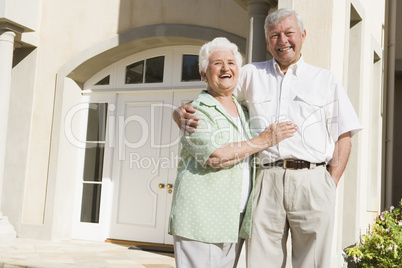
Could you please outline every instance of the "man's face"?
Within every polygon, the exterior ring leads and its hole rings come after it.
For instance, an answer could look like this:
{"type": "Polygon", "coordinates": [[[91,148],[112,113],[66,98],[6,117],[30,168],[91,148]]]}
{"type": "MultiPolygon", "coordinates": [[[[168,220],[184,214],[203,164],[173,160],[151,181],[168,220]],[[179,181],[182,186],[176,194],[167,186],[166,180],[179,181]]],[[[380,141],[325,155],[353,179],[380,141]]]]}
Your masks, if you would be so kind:
{"type": "Polygon", "coordinates": [[[286,72],[289,66],[293,64],[299,60],[301,56],[301,50],[306,34],[305,29],[302,34],[299,27],[298,22],[295,16],[291,15],[283,19],[280,23],[275,26],[269,28],[268,31],[267,40],[266,40],[268,49],[280,66],[282,71],[286,72]]]}

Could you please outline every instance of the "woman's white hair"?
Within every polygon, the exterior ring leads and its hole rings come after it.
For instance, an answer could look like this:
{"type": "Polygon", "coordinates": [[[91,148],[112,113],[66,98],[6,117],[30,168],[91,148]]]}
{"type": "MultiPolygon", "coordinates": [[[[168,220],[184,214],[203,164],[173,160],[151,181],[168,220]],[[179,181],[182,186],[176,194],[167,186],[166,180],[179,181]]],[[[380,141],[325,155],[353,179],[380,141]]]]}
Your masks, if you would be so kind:
{"type": "Polygon", "coordinates": [[[229,41],[227,38],[223,37],[218,37],[203,45],[200,50],[199,55],[199,72],[206,72],[209,61],[209,57],[212,52],[218,50],[222,50],[222,49],[231,51],[233,54],[235,58],[237,64],[240,68],[242,65],[242,57],[238,49],[237,45],[229,41]]]}
{"type": "Polygon", "coordinates": [[[304,30],[304,26],[303,21],[300,15],[294,10],[293,9],[283,8],[284,9],[279,9],[271,13],[266,17],[264,27],[265,33],[265,37],[268,38],[268,33],[269,29],[275,26],[280,23],[283,19],[289,16],[293,16],[297,19],[301,34],[304,30]]]}

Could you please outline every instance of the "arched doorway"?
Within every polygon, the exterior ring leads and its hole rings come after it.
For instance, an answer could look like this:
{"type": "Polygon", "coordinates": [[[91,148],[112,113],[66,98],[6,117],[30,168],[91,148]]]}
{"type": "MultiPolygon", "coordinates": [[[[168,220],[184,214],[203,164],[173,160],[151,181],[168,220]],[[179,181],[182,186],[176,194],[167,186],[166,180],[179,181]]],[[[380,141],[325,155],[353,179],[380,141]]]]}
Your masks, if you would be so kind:
{"type": "Polygon", "coordinates": [[[83,103],[72,112],[71,118],[81,121],[72,125],[80,125],[79,137],[81,149],[78,163],[78,167],[73,233],[74,238],[102,240],[107,238],[159,243],[172,243],[172,239],[167,233],[167,225],[178,161],[179,145],[179,131],[171,117],[174,108],[195,98],[204,87],[198,73],[198,46],[176,46],[148,50],[125,58],[105,68],[93,76],[84,84],[82,94],[83,103]]]}

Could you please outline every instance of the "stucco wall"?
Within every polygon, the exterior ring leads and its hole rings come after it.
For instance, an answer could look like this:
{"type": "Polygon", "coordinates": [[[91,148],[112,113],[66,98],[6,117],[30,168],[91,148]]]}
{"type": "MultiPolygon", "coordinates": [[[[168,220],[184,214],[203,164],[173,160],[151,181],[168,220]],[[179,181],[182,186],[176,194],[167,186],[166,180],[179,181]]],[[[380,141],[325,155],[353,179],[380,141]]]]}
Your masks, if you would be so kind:
{"type": "Polygon", "coordinates": [[[211,27],[218,27],[223,30],[242,36],[246,36],[248,26],[246,22],[247,16],[247,12],[238,5],[232,0],[206,0],[200,1],[178,0],[154,0],[150,1],[134,0],[122,0],[120,4],[119,23],[119,27],[118,31],[121,32],[136,27],[155,24],[168,24],[172,23],[183,24],[199,25],[211,27]]]}
{"type": "Polygon", "coordinates": [[[33,31],[37,30],[38,25],[38,21],[40,14],[40,10],[39,6],[40,4],[40,0],[32,0],[28,1],[24,0],[2,0],[0,3],[0,22],[5,21],[12,21],[16,25],[22,28],[26,31],[33,31]]]}
{"type": "Polygon", "coordinates": [[[119,9],[118,2],[106,1],[94,3],[96,1],[53,1],[43,0],[41,8],[41,22],[39,31],[40,43],[38,50],[38,55],[32,112],[32,121],[26,183],[26,188],[34,190],[25,195],[23,218],[23,223],[43,224],[46,192],[51,130],[52,124],[54,95],[55,91],[56,74],[63,64],[75,54],[86,47],[116,32],[117,28],[117,17],[119,9]]]}
{"type": "MultiPolygon", "coordinates": [[[[333,5],[332,1],[319,1],[311,0],[309,1],[294,1],[294,9],[302,16],[307,35],[303,47],[303,53],[305,61],[311,64],[325,68],[330,69],[331,60],[332,38],[332,27],[333,21],[332,19],[333,5]]],[[[341,22],[337,21],[337,23],[343,23],[341,22]]]]}
{"type": "Polygon", "coordinates": [[[7,136],[8,140],[7,146],[3,190],[3,199],[8,203],[4,208],[3,213],[8,216],[13,226],[19,231],[22,217],[21,213],[23,205],[25,191],[26,165],[28,158],[29,137],[31,126],[31,116],[33,92],[36,72],[34,68],[36,64],[37,54],[37,50],[29,50],[29,54],[21,60],[20,56],[23,55],[26,49],[19,50],[14,53],[14,65],[12,73],[12,81],[13,89],[11,92],[9,113],[8,132],[7,136]]]}

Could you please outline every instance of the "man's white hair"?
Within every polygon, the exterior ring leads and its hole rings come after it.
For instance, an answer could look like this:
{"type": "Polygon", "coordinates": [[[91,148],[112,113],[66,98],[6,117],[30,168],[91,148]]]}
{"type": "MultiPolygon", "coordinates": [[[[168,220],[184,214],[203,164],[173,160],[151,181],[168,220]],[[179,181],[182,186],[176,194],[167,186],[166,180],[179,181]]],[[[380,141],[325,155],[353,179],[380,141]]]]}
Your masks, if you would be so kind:
{"type": "Polygon", "coordinates": [[[283,19],[289,16],[293,16],[297,19],[301,34],[304,30],[304,26],[303,21],[301,17],[295,10],[286,8],[282,8],[284,9],[279,9],[271,13],[266,17],[265,22],[264,28],[265,32],[265,37],[268,38],[268,31],[273,27],[280,23],[283,19]]]}

